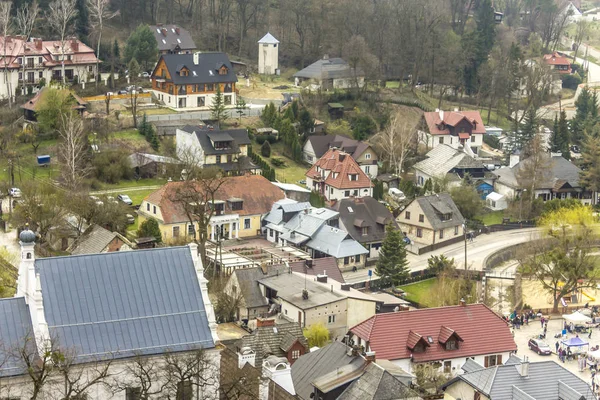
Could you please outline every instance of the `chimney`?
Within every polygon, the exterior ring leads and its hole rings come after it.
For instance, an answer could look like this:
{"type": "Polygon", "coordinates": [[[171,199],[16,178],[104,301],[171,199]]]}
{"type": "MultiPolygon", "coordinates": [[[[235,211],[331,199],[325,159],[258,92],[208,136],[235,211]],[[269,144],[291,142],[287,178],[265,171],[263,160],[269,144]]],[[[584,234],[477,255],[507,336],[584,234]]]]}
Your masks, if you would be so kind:
{"type": "Polygon", "coordinates": [[[350,291],[351,285],[349,284],[342,284],[341,286],[341,290],[346,291],[350,291]]]}
{"type": "Polygon", "coordinates": [[[268,269],[266,263],[261,263],[260,267],[262,271],[262,273],[266,275],[268,273],[268,269]]]}
{"type": "Polygon", "coordinates": [[[161,28],[161,31],[162,35],[166,37],[167,35],[167,29],[165,28],[161,28]]]}
{"type": "Polygon", "coordinates": [[[509,159],[509,168],[513,168],[514,166],[520,162],[520,154],[517,152],[513,153],[511,153],[509,159]]]}
{"type": "Polygon", "coordinates": [[[365,358],[367,362],[367,363],[371,363],[376,361],[376,354],[374,351],[370,351],[365,353],[365,358]]]}
{"type": "Polygon", "coordinates": [[[193,55],[193,61],[194,65],[198,65],[199,63],[199,57],[200,53],[198,52],[194,52],[193,55]]]}
{"type": "Polygon", "coordinates": [[[523,360],[519,366],[519,374],[523,377],[527,378],[529,373],[529,364],[528,357],[526,356],[524,356],[523,360]]]}
{"type": "Polygon", "coordinates": [[[238,368],[241,369],[247,363],[248,363],[254,367],[255,365],[255,361],[256,355],[254,351],[249,347],[242,347],[238,353],[238,368]]]}
{"type": "Polygon", "coordinates": [[[257,328],[260,327],[270,327],[275,325],[275,321],[274,319],[270,319],[264,318],[259,317],[258,319],[257,317],[257,328]]]}
{"type": "Polygon", "coordinates": [[[460,306],[462,307],[466,307],[466,302],[463,297],[462,299],[461,297],[460,302],[460,306]]]}
{"type": "Polygon", "coordinates": [[[328,278],[326,274],[325,273],[323,274],[318,274],[317,277],[317,281],[323,283],[327,283],[327,278],[328,278]]]}
{"type": "Polygon", "coordinates": [[[42,40],[41,38],[37,38],[35,39],[34,40],[35,44],[35,48],[39,50],[43,49],[42,48],[42,40]]]}
{"type": "Polygon", "coordinates": [[[180,35],[180,29],[181,28],[177,27],[175,29],[176,34],[179,35],[180,35]]]}
{"type": "Polygon", "coordinates": [[[74,52],[78,52],[79,50],[79,43],[77,39],[72,39],[71,44],[71,48],[73,51],[74,52]]]}
{"type": "Polygon", "coordinates": [[[443,110],[439,110],[439,116],[441,121],[444,121],[444,112],[443,110]]]}

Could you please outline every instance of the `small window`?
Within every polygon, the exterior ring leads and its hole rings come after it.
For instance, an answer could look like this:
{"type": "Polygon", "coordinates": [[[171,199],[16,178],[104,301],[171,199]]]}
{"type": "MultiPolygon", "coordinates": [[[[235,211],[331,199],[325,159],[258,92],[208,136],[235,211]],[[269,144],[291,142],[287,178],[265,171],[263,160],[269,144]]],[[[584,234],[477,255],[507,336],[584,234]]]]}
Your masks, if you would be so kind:
{"type": "Polygon", "coordinates": [[[344,260],[344,265],[348,265],[349,263],[349,257],[345,257],[344,260]]]}
{"type": "Polygon", "coordinates": [[[350,197],[350,191],[348,190],[347,189],[344,193],[345,197],[350,197]]]}
{"type": "Polygon", "coordinates": [[[332,194],[334,193],[334,189],[332,187],[330,190],[331,195],[332,194]]]}
{"type": "Polygon", "coordinates": [[[40,79],[43,78],[43,71],[39,71],[39,77],[40,79]]]}
{"type": "Polygon", "coordinates": [[[148,203],[146,203],[147,208],[146,206],[146,208],[149,213],[150,210],[150,204],[148,203]]]}
{"type": "Polygon", "coordinates": [[[422,238],[423,236],[422,228],[417,228],[416,235],[418,238],[422,238]]]}
{"type": "Polygon", "coordinates": [[[185,380],[177,383],[177,387],[176,400],[192,400],[193,398],[193,389],[192,382],[189,380],[185,380]]]}
{"type": "Polygon", "coordinates": [[[439,238],[442,239],[444,238],[444,231],[442,228],[439,232],[439,238]]]}
{"type": "Polygon", "coordinates": [[[251,219],[249,218],[245,218],[244,221],[244,229],[246,229],[246,230],[251,228],[251,219]]]}
{"type": "Polygon", "coordinates": [[[454,340],[450,340],[446,342],[446,350],[456,350],[457,348],[457,342],[454,340]]]}
{"type": "Polygon", "coordinates": [[[26,259],[31,259],[32,257],[31,253],[29,252],[27,253],[26,254],[26,259]]]}
{"type": "Polygon", "coordinates": [[[363,236],[368,235],[368,227],[363,227],[362,230],[362,234],[363,236]]]}
{"type": "Polygon", "coordinates": [[[179,226],[175,226],[174,228],[173,226],[172,233],[174,238],[180,237],[179,236],[180,232],[180,228],[179,226]]]}
{"type": "Polygon", "coordinates": [[[190,236],[194,236],[195,234],[195,228],[193,224],[189,224],[188,227],[188,235],[190,236]]]}
{"type": "Polygon", "coordinates": [[[444,144],[444,138],[443,137],[439,137],[439,144],[444,144]]]}
{"type": "Polygon", "coordinates": [[[335,323],[335,320],[336,316],[334,315],[329,315],[328,318],[328,323],[331,324],[335,323]]]}
{"type": "Polygon", "coordinates": [[[410,220],[411,215],[410,211],[406,211],[405,214],[405,218],[406,220],[410,220]]]}
{"type": "Polygon", "coordinates": [[[454,235],[458,235],[459,228],[460,227],[456,226],[454,228],[454,235]]]}
{"type": "Polygon", "coordinates": [[[358,196],[359,194],[359,193],[358,189],[354,190],[353,191],[353,196],[358,196]]]}
{"type": "Polygon", "coordinates": [[[42,57],[38,57],[38,64],[42,64],[43,62],[43,58],[42,57]]]}
{"type": "Polygon", "coordinates": [[[451,361],[444,361],[443,368],[443,370],[445,374],[449,374],[451,371],[451,361]]]}
{"type": "Polygon", "coordinates": [[[422,222],[420,223],[424,222],[424,216],[425,215],[421,214],[419,216],[419,222],[422,222]]]}
{"type": "Polygon", "coordinates": [[[355,255],[355,263],[359,263],[361,259],[361,256],[359,255],[355,255]]]}
{"type": "Polygon", "coordinates": [[[474,395],[473,400],[481,400],[481,394],[479,392],[475,392],[474,395]]]}
{"type": "Polygon", "coordinates": [[[366,153],[365,155],[365,159],[367,159],[367,160],[371,159],[371,155],[370,153],[366,153]]]}
{"type": "Polygon", "coordinates": [[[274,231],[273,229],[269,229],[269,236],[272,237],[274,236],[274,231]]]}
{"type": "Polygon", "coordinates": [[[156,210],[156,206],[153,206],[153,214],[156,214],[157,208],[156,210]]]}
{"type": "Polygon", "coordinates": [[[126,400],[141,400],[141,388],[139,387],[130,387],[126,388],[126,400]]]}
{"type": "Polygon", "coordinates": [[[216,155],[216,163],[219,164],[221,163],[221,155],[216,155]]]}
{"type": "Polygon", "coordinates": [[[300,350],[293,350],[292,353],[292,359],[298,359],[300,356],[300,350]]]}

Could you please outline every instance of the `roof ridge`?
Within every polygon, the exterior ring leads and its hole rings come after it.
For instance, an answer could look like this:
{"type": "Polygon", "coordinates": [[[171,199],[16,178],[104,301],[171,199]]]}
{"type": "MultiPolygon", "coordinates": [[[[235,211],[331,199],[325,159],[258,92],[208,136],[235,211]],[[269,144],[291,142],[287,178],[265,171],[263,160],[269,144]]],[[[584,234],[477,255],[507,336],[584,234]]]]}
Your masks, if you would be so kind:
{"type": "MultiPolygon", "coordinates": [[[[59,256],[51,257],[39,258],[35,260],[36,263],[40,261],[62,259],[66,258],[71,259],[75,257],[88,257],[111,256],[115,256],[121,254],[126,254],[129,252],[121,252],[115,251],[117,252],[112,252],[93,254],[80,254],[59,256]]],[[[189,249],[189,246],[185,245],[177,246],[162,247],[142,249],[135,250],[136,253],[140,252],[161,251],[183,249],[189,249]]]]}

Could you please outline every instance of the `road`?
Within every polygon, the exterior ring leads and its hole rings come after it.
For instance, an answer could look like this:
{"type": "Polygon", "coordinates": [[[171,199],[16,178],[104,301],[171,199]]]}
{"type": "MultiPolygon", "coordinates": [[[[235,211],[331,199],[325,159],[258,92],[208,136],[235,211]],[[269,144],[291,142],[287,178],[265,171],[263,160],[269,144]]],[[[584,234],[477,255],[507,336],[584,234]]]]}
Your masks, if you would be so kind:
{"type": "MultiPolygon", "coordinates": [[[[485,258],[498,250],[512,245],[526,242],[539,237],[539,230],[536,228],[527,228],[480,235],[471,242],[467,242],[467,264],[471,270],[477,270],[479,271],[483,269],[483,262],[485,258]]],[[[449,258],[454,258],[456,263],[457,268],[464,268],[464,261],[465,249],[464,242],[460,242],[437,250],[420,255],[409,254],[407,258],[409,262],[409,267],[411,272],[422,271],[428,267],[427,260],[433,255],[443,255],[449,258]]],[[[342,273],[346,282],[352,284],[362,282],[369,280],[368,273],[368,269],[362,269],[355,272],[350,272],[342,273]]],[[[370,269],[374,272],[374,267],[370,269]]]]}
{"type": "MultiPolygon", "coordinates": [[[[173,121],[190,119],[209,120],[211,119],[211,110],[199,110],[197,111],[191,111],[181,112],[174,114],[148,115],[147,116],[148,121],[173,121]]],[[[249,104],[247,109],[244,112],[246,117],[260,116],[264,107],[262,104],[249,104]]],[[[229,112],[233,118],[238,116],[235,109],[228,109],[227,112],[229,112]]]]}

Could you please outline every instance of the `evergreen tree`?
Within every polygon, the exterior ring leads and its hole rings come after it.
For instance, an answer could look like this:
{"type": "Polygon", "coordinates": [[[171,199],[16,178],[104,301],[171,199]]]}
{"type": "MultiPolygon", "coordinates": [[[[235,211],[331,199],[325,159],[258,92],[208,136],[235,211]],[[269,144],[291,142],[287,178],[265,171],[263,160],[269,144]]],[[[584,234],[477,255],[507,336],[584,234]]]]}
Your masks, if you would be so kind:
{"type": "Polygon", "coordinates": [[[431,193],[433,189],[433,183],[431,179],[432,178],[430,178],[425,181],[425,183],[423,189],[424,194],[426,195],[431,193]]]}
{"type": "Polygon", "coordinates": [[[151,135],[151,127],[149,123],[148,122],[146,113],[144,113],[142,119],[142,120],[138,125],[138,133],[146,138],[147,141],[150,141],[151,135]]]}
{"type": "Polygon", "coordinates": [[[571,122],[572,134],[572,141],[575,143],[580,143],[584,140],[584,136],[587,130],[589,132],[598,120],[598,100],[595,92],[592,94],[586,85],[575,102],[576,114],[571,122]]]}
{"type": "Polygon", "coordinates": [[[536,134],[538,130],[538,121],[537,117],[536,112],[532,107],[526,112],[520,134],[518,136],[518,147],[522,149],[526,147],[526,145],[536,134]]]}
{"type": "Polygon", "coordinates": [[[304,134],[308,134],[314,126],[314,119],[311,115],[309,111],[305,109],[304,109],[300,112],[299,116],[300,128],[300,133],[304,134]]]}
{"type": "Polygon", "coordinates": [[[553,130],[551,138],[551,151],[555,153],[559,152],[561,148],[560,135],[558,120],[558,116],[555,116],[553,127],[553,130]]]}
{"type": "Polygon", "coordinates": [[[151,218],[142,222],[139,227],[138,232],[138,238],[147,237],[152,237],[156,238],[157,243],[161,243],[162,239],[162,234],[159,227],[158,223],[155,219],[151,218]]]}
{"type": "Polygon", "coordinates": [[[120,48],[117,39],[115,39],[113,43],[112,54],[114,60],[116,64],[120,63],[120,48]]]}
{"type": "Polygon", "coordinates": [[[261,155],[264,157],[269,158],[271,155],[271,148],[270,144],[268,140],[265,140],[261,147],[261,155]]]}
{"type": "Polygon", "coordinates": [[[156,62],[158,53],[158,46],[154,34],[150,29],[148,25],[141,24],[132,32],[127,41],[124,53],[124,60],[127,64],[134,57],[147,71],[148,67],[156,62]]]}
{"type": "Polygon", "coordinates": [[[591,135],[587,134],[582,147],[582,166],[580,174],[580,182],[583,187],[594,192],[600,192],[600,136],[596,135],[591,135]]]}
{"type": "Polygon", "coordinates": [[[239,117],[240,122],[242,117],[244,114],[245,116],[246,102],[240,96],[237,96],[236,99],[236,112],[238,115],[239,117]]]}
{"type": "Polygon", "coordinates": [[[409,275],[407,254],[401,231],[389,223],[386,229],[386,235],[379,252],[379,258],[376,265],[376,272],[379,276],[384,287],[392,286],[396,286],[406,279],[409,275]]]}
{"type": "Polygon", "coordinates": [[[560,118],[558,122],[559,134],[560,134],[559,141],[560,145],[559,150],[562,154],[565,159],[570,160],[570,151],[569,147],[570,141],[570,135],[568,123],[566,117],[566,113],[563,109],[561,112],[560,118]]]}
{"type": "Polygon", "coordinates": [[[283,115],[283,118],[286,119],[286,118],[290,120],[290,121],[294,121],[295,119],[295,117],[292,109],[290,105],[289,107],[286,108],[286,110],[283,115]]]}
{"type": "Polygon", "coordinates": [[[475,30],[462,36],[461,44],[467,56],[465,62],[465,66],[463,69],[463,78],[466,90],[468,94],[472,94],[477,90],[479,69],[487,60],[495,41],[496,34],[495,29],[494,11],[492,7],[491,0],[481,0],[475,14],[476,28],[475,30]]]}
{"type": "Polygon", "coordinates": [[[89,25],[90,27],[89,18],[89,14],[87,4],[87,0],[76,0],[76,4],[77,14],[75,23],[76,25],[76,31],[79,38],[86,42],[89,34],[89,25]]]}
{"type": "Polygon", "coordinates": [[[275,107],[275,105],[271,102],[265,106],[261,114],[261,118],[264,124],[275,129],[273,125],[274,120],[277,113],[275,107]]]}
{"type": "Polygon", "coordinates": [[[291,107],[294,117],[294,121],[297,121],[299,117],[299,112],[298,101],[294,100],[292,103],[290,109],[291,107]]]}
{"type": "Polygon", "coordinates": [[[158,152],[158,151],[160,147],[160,142],[156,133],[152,127],[150,127],[151,136],[149,141],[151,146],[153,150],[158,152]]]}
{"type": "Polygon", "coordinates": [[[129,76],[132,82],[136,81],[140,72],[140,68],[139,64],[135,58],[132,58],[129,63],[128,66],[129,72],[129,76]]]}
{"type": "Polygon", "coordinates": [[[211,113],[211,118],[216,121],[219,126],[222,121],[226,118],[226,110],[224,102],[223,95],[221,91],[220,85],[217,85],[217,90],[210,109],[211,113]]]}

